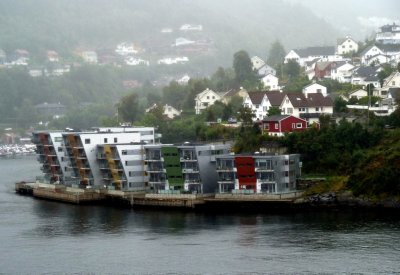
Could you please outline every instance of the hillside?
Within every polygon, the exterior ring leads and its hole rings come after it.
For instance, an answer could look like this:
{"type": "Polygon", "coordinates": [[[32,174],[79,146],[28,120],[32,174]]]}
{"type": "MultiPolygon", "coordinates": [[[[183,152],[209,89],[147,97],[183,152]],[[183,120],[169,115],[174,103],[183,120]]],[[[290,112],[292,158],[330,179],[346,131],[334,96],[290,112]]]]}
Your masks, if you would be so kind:
{"type": "Polygon", "coordinates": [[[43,55],[46,50],[51,49],[58,51],[62,55],[68,55],[78,47],[96,49],[113,48],[122,41],[132,41],[145,48],[151,48],[157,45],[170,46],[176,38],[183,36],[188,38],[207,39],[213,41],[216,51],[212,56],[213,64],[226,66],[231,64],[231,55],[238,50],[245,49],[251,54],[257,54],[265,58],[269,47],[274,40],[280,39],[286,48],[316,45],[333,45],[338,34],[331,26],[322,19],[314,15],[307,9],[299,5],[278,1],[264,1],[260,0],[248,1],[210,1],[178,1],[174,0],[156,1],[139,0],[135,1],[119,0],[115,1],[99,0],[95,1],[63,0],[31,0],[21,1],[5,0],[0,2],[0,47],[9,53],[18,48],[23,48],[38,56],[43,55]],[[178,28],[184,24],[202,24],[204,30],[200,33],[182,33],[178,28]],[[173,28],[173,33],[161,34],[161,28],[173,28]]]}

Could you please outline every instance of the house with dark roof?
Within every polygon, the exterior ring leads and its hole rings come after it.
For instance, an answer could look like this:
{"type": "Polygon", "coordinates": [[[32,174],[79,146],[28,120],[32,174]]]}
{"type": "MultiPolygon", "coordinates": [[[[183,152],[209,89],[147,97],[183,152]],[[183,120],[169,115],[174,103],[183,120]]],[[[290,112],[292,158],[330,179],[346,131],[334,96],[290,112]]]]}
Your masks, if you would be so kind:
{"type": "Polygon", "coordinates": [[[307,96],[301,93],[289,93],[285,95],[285,96],[281,104],[280,109],[282,110],[282,114],[291,115],[305,119],[309,124],[319,123],[319,117],[322,115],[333,115],[333,100],[329,97],[325,97],[320,93],[311,93],[307,94],[307,96]]]}
{"type": "Polygon", "coordinates": [[[381,27],[380,26],[380,30],[376,35],[375,41],[384,44],[400,44],[400,26],[395,23],[391,24],[393,25],[385,25],[381,27]]]}
{"type": "Polygon", "coordinates": [[[282,136],[287,133],[304,131],[308,128],[306,120],[292,115],[272,115],[274,116],[267,117],[262,120],[261,127],[263,133],[273,136],[282,136]]]}
{"type": "Polygon", "coordinates": [[[256,91],[252,92],[249,92],[247,97],[245,99],[243,105],[246,107],[250,108],[253,112],[255,116],[253,121],[262,120],[266,115],[267,117],[268,112],[271,107],[275,107],[279,108],[285,95],[285,94],[279,91],[256,91]]]}
{"type": "Polygon", "coordinates": [[[346,54],[352,52],[357,52],[358,50],[358,44],[355,40],[350,37],[352,36],[346,36],[345,38],[341,38],[337,39],[337,53],[340,55],[346,54]]]}
{"type": "Polygon", "coordinates": [[[311,61],[317,58],[323,61],[338,61],[343,60],[342,56],[336,54],[336,47],[332,46],[324,46],[322,47],[311,47],[300,49],[294,49],[289,52],[285,57],[284,63],[288,63],[290,59],[298,62],[300,66],[304,67],[306,66],[306,62],[311,61]]]}
{"type": "Polygon", "coordinates": [[[353,72],[351,79],[351,83],[354,85],[365,85],[372,84],[376,87],[380,87],[379,81],[378,74],[382,69],[382,67],[380,66],[363,66],[359,67],[355,67],[352,72],[353,72]]]}

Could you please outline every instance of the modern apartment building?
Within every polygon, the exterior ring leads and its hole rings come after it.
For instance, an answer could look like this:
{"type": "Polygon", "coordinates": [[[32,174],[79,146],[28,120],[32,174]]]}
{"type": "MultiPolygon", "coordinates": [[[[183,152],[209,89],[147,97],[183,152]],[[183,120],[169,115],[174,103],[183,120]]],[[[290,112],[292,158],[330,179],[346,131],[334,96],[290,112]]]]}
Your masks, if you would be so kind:
{"type": "Polygon", "coordinates": [[[101,144],[97,145],[97,160],[101,175],[101,181],[104,186],[110,187],[127,191],[146,191],[147,187],[148,177],[144,169],[144,147],[143,143],[138,143],[136,144],[101,144]]]}
{"type": "MultiPolygon", "coordinates": [[[[104,154],[109,154],[111,148],[98,145],[105,145],[128,144],[147,143],[151,144],[154,143],[154,128],[150,127],[124,127],[122,128],[98,128],[92,132],[79,132],[63,133],[62,135],[65,148],[65,155],[68,159],[68,163],[66,171],[71,171],[71,177],[77,180],[81,185],[90,186],[104,186],[104,174],[99,165],[105,165],[98,160],[98,149],[102,149],[104,154]]],[[[113,184],[118,188],[122,188],[126,182],[119,181],[113,184]]],[[[112,178],[116,181],[116,176],[112,178]]],[[[125,185],[127,188],[129,185],[125,185]]]]}
{"type": "Polygon", "coordinates": [[[41,169],[44,175],[45,179],[51,182],[62,182],[71,178],[71,173],[66,170],[67,162],[64,156],[64,149],[63,142],[62,131],[56,131],[52,132],[44,131],[37,131],[32,134],[32,142],[36,145],[37,159],[42,165],[41,169]]]}
{"type": "Polygon", "coordinates": [[[264,193],[279,193],[288,192],[296,189],[296,183],[301,173],[300,154],[280,155],[266,155],[256,154],[254,155],[225,155],[216,157],[216,170],[218,174],[218,185],[220,193],[239,192],[264,193]]]}
{"type": "Polygon", "coordinates": [[[178,190],[186,192],[208,193],[212,193],[216,191],[217,174],[215,168],[216,156],[226,154],[230,151],[230,146],[225,144],[215,145],[193,145],[189,144],[177,145],[163,145],[145,145],[145,170],[148,175],[148,182],[150,189],[156,192],[160,190],[178,190]]]}

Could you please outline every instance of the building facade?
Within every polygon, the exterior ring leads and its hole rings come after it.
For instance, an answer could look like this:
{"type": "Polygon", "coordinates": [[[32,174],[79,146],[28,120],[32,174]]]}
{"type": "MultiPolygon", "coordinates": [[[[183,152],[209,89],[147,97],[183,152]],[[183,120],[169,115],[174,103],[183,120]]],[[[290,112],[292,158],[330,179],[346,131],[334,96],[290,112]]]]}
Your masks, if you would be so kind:
{"type": "Polygon", "coordinates": [[[233,155],[217,156],[217,166],[219,193],[269,193],[282,193],[296,190],[296,184],[301,175],[301,169],[300,157],[298,154],[284,155],[263,155],[258,154],[254,155],[233,155]]]}
{"type": "Polygon", "coordinates": [[[161,190],[166,190],[201,193],[213,193],[217,187],[216,183],[217,177],[215,166],[216,156],[229,153],[230,145],[191,145],[187,144],[181,145],[159,145],[145,145],[145,170],[148,175],[148,179],[149,189],[158,192],[161,190]]]}

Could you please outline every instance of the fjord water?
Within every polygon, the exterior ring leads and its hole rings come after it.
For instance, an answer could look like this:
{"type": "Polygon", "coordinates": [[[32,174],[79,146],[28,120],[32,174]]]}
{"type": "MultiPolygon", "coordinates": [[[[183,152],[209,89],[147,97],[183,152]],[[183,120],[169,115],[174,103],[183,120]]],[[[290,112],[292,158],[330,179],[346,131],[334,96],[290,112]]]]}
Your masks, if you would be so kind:
{"type": "Polygon", "coordinates": [[[218,214],[157,210],[135,210],[98,206],[78,206],[35,199],[31,197],[15,195],[13,182],[32,179],[40,172],[35,156],[13,159],[0,159],[0,273],[9,274],[68,273],[137,274],[234,274],[252,273],[256,274],[283,273],[345,273],[390,274],[400,271],[400,219],[394,215],[363,213],[342,213],[338,212],[277,214],[218,214]]]}

